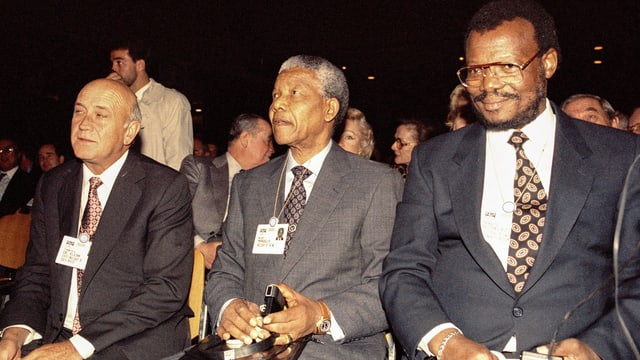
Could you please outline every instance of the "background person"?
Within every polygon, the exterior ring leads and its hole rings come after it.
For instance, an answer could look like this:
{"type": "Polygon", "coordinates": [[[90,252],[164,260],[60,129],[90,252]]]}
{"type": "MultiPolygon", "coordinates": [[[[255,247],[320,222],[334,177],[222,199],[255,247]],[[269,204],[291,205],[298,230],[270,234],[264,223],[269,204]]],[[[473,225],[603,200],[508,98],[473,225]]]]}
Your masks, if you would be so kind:
{"type": "Polygon", "coordinates": [[[150,71],[152,63],[149,47],[141,41],[135,40],[127,40],[113,47],[110,53],[110,60],[112,64],[112,72],[106,78],[121,81],[127,85],[136,95],[143,116],[140,134],[140,152],[147,156],[178,171],[184,157],[193,153],[193,128],[190,103],[184,95],[174,89],[167,88],[150,77],[150,71]]]}

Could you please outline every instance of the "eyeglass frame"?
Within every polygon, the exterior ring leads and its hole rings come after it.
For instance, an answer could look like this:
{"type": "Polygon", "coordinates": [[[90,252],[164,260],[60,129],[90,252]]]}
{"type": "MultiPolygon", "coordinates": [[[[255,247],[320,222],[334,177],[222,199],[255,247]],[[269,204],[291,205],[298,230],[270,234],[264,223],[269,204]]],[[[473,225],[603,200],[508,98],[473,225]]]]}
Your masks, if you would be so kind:
{"type": "Polygon", "coordinates": [[[497,62],[461,67],[456,73],[458,79],[462,85],[467,89],[470,85],[463,80],[461,76],[461,72],[466,69],[466,70],[481,69],[482,71],[483,79],[487,77],[485,70],[489,69],[493,66],[503,65],[502,66],[508,65],[513,66],[519,68],[522,76],[520,80],[516,82],[506,82],[502,80],[499,76],[495,76],[496,78],[505,83],[512,84],[517,84],[521,82],[524,78],[524,71],[536,58],[542,54],[542,49],[540,49],[527,61],[523,64],[510,63],[502,62],[497,62]]]}
{"type": "Polygon", "coordinates": [[[417,145],[417,143],[415,142],[405,142],[401,139],[399,138],[395,138],[393,143],[398,145],[398,149],[401,149],[407,146],[413,145],[417,145]]]}
{"type": "Polygon", "coordinates": [[[0,148],[0,155],[5,154],[5,153],[8,154],[16,153],[17,152],[17,148],[14,146],[10,145],[3,148],[0,148]]]}

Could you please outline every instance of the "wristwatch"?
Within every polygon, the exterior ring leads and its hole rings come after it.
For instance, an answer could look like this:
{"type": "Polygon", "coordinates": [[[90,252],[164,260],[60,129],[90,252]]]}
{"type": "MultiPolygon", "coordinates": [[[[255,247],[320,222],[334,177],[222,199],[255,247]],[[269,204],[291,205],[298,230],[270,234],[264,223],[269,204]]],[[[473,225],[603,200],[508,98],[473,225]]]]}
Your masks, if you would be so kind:
{"type": "Polygon", "coordinates": [[[316,324],[316,334],[323,335],[330,331],[331,327],[331,314],[327,305],[323,301],[319,301],[320,306],[322,311],[322,315],[320,319],[316,324]]]}

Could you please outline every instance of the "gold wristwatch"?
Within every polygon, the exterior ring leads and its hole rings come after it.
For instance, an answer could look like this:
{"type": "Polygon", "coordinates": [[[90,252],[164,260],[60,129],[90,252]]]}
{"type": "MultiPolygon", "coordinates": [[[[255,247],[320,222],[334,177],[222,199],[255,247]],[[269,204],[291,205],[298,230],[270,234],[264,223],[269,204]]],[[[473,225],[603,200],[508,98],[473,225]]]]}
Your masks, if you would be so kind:
{"type": "Polygon", "coordinates": [[[323,335],[330,331],[331,327],[331,314],[327,305],[323,301],[319,301],[320,306],[322,311],[322,316],[316,324],[316,334],[323,335]]]}

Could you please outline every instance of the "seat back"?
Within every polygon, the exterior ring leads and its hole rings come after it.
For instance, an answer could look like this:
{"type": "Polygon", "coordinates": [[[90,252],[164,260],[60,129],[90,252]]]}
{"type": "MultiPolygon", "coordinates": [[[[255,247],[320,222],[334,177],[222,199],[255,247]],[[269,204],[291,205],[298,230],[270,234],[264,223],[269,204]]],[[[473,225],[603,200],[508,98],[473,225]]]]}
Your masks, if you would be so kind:
{"type": "Polygon", "coordinates": [[[25,261],[26,251],[29,240],[31,218],[31,214],[14,213],[16,214],[7,215],[0,217],[0,266],[16,269],[23,265],[25,261]]]}
{"type": "Polygon", "coordinates": [[[199,337],[202,312],[203,308],[203,297],[205,281],[205,266],[204,255],[198,250],[194,248],[194,261],[191,284],[188,301],[190,307],[194,313],[194,317],[190,318],[189,321],[191,335],[191,339],[199,337]]]}

